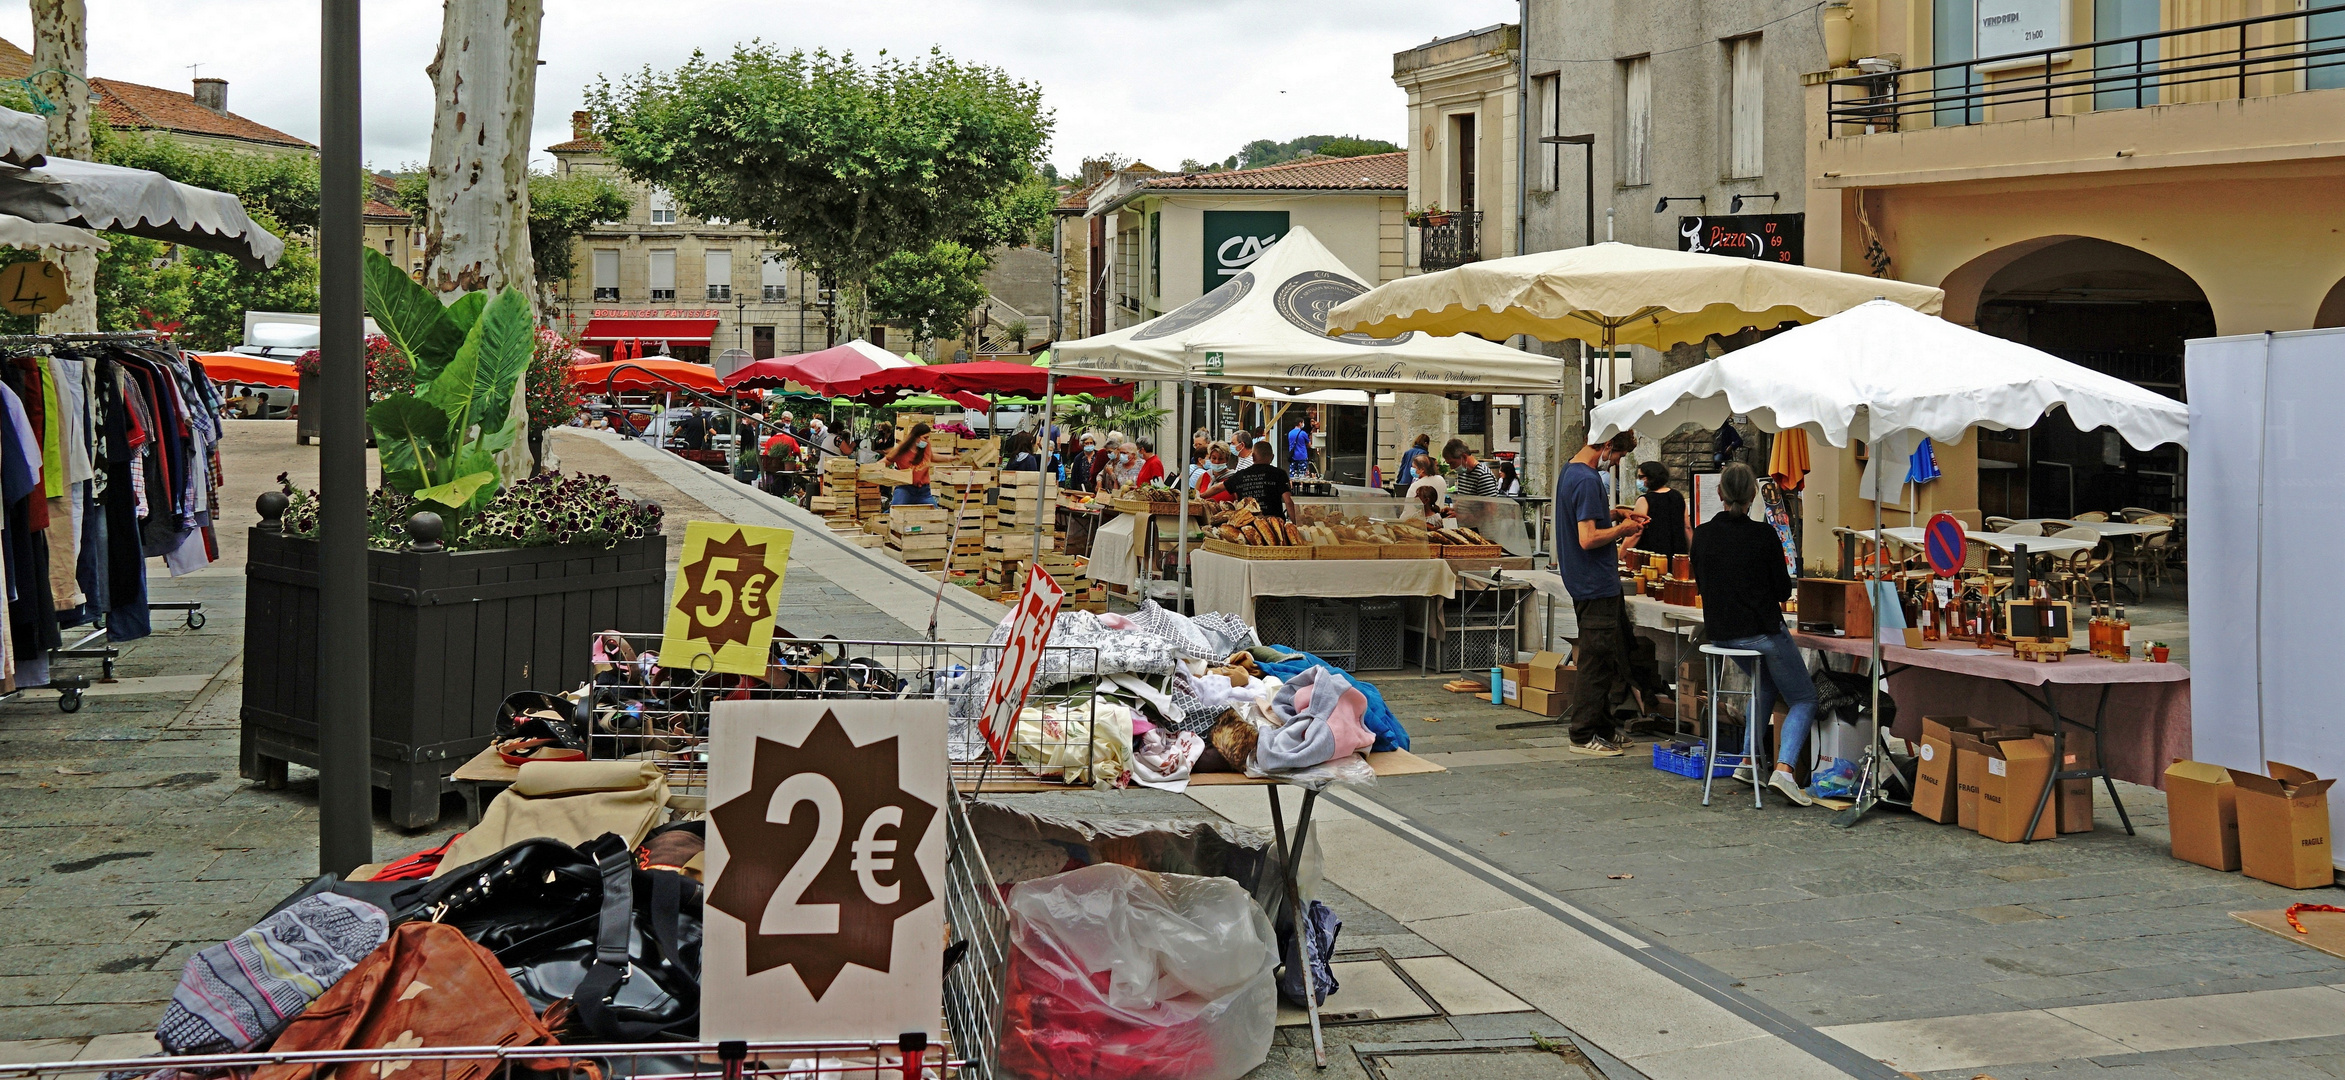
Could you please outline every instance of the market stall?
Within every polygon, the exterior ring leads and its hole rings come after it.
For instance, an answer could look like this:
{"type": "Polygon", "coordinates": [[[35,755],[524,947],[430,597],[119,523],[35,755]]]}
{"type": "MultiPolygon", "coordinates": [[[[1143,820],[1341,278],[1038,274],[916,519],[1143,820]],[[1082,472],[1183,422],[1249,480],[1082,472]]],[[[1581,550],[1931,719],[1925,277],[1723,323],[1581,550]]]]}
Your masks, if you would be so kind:
{"type": "MultiPolygon", "coordinates": [[[[1056,346],[1054,374],[1179,383],[1184,404],[1192,385],[1259,386],[1283,393],[1330,391],[1360,394],[1359,403],[1393,393],[1558,395],[1568,390],[1561,361],[1476,339],[1412,335],[1380,340],[1362,336],[1328,337],[1325,314],[1337,304],[1370,289],[1306,229],[1295,229],[1232,280],[1199,299],[1139,326],[1056,346]]],[[[1305,596],[1318,580],[1389,578],[1379,561],[1389,558],[1418,561],[1505,556],[1505,552],[1478,535],[1461,533],[1439,538],[1391,535],[1379,540],[1338,535],[1336,522],[1298,522],[1328,528],[1329,532],[1300,538],[1215,535],[1213,549],[1226,559],[1195,563],[1189,551],[1205,544],[1205,531],[1176,530],[1175,565],[1191,567],[1190,594],[1199,611],[1252,609],[1217,607],[1247,588],[1268,589],[1253,595],[1305,596]],[[1245,584],[1233,586],[1230,562],[1259,562],[1243,568],[1245,584]],[[1306,564],[1329,561],[1342,568],[1329,571],[1306,564]],[[1216,575],[1210,586],[1200,575],[1216,575]]],[[[1167,507],[1176,523],[1187,515],[1192,493],[1183,484],[1167,507]]],[[[1441,572],[1417,572],[1430,588],[1445,587],[1441,572]]],[[[1145,526],[1135,526],[1134,544],[1147,545],[1145,526]]]]}
{"type": "MultiPolygon", "coordinates": [[[[1745,415],[1764,431],[1799,429],[1830,446],[1862,440],[1893,447],[1914,436],[1956,444],[1974,428],[2001,430],[2030,427],[2051,408],[2062,406],[2081,431],[2109,427],[2138,449],[2188,439],[2188,409],[2180,402],[2034,349],[1877,300],[1665,378],[1597,409],[1592,416],[1591,439],[1642,426],[1652,433],[1718,425],[1731,415],[1745,415]]],[[[1882,683],[1893,663],[1885,659],[1882,633],[1868,631],[1830,639],[1869,657],[1875,698],[1868,722],[1877,722],[1882,683]]],[[[1844,823],[1852,824],[1880,793],[1874,781],[1886,771],[1889,749],[1868,731],[1858,803],[1844,823]]],[[[1881,597],[1885,613],[1902,590],[1870,559],[1866,595],[1881,597]]],[[[2061,758],[2071,726],[2091,734],[2095,725],[2053,708],[2054,759],[2061,758]]],[[[1972,586],[1997,609],[2031,598],[1988,578],[1972,586]]],[[[2067,660],[2065,640],[2048,648],[2018,650],[2055,668],[2067,660]]],[[[2140,728],[2146,739],[2155,731],[2160,753],[2172,748],[2164,732],[2185,728],[2169,720],[2140,728]]],[[[1932,715],[1940,704],[1913,698],[1899,701],[1901,714],[1932,715]]],[[[1886,486],[1876,494],[1873,538],[1877,549],[1890,538],[1877,519],[1886,486]]],[[[2054,770],[2053,779],[2102,775],[2098,770],[2054,770]]],[[[1934,662],[1961,650],[1929,650],[1934,662]]],[[[2155,682],[2178,681],[2172,673],[2159,672],[2155,682]]],[[[1932,591],[1928,603],[1942,603],[1945,593],[1932,591]]],[[[1902,621],[1883,621],[1892,633],[1902,621]]]]}

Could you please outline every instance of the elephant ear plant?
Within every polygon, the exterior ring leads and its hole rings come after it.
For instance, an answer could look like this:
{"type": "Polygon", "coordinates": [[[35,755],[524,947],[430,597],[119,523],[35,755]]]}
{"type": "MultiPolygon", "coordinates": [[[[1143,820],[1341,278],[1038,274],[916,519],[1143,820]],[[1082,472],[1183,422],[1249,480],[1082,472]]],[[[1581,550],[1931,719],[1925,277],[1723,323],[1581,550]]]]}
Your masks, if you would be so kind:
{"type": "Polygon", "coordinates": [[[414,393],[395,393],[372,405],[365,414],[376,438],[386,487],[439,506],[450,518],[483,508],[498,492],[501,480],[495,456],[525,434],[510,408],[537,344],[530,306],[523,293],[509,286],[492,299],[484,292],[472,292],[446,305],[378,251],[367,249],[365,271],[366,307],[388,339],[410,360],[418,383],[414,393]]]}

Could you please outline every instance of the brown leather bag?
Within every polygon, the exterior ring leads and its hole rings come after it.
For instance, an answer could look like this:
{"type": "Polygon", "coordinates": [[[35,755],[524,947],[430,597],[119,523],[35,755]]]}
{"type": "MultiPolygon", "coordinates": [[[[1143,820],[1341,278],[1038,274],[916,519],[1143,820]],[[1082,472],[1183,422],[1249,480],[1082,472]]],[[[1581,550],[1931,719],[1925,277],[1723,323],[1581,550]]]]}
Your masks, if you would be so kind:
{"type": "MultiPolygon", "coordinates": [[[[273,1046],[276,1051],[493,1046],[520,1047],[555,1044],[558,1040],[538,1017],[493,954],[450,926],[420,921],[398,926],[387,940],[286,1027],[273,1046]]],[[[436,1080],[480,1080],[499,1070],[497,1060],[485,1058],[426,1062],[370,1061],[337,1065],[279,1064],[258,1069],[253,1080],[383,1080],[399,1070],[436,1080]]],[[[600,1077],[591,1062],[540,1058],[515,1062],[519,1068],[559,1076],[600,1077]]]]}

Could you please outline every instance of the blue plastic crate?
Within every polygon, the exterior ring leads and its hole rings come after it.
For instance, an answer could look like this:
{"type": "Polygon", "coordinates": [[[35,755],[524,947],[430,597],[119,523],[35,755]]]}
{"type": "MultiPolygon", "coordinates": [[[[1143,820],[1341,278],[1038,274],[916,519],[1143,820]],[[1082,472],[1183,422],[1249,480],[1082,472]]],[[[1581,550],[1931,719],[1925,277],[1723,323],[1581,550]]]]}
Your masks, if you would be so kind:
{"type": "MultiPolygon", "coordinates": [[[[1656,744],[1652,747],[1652,761],[1654,769],[1697,780],[1702,777],[1702,765],[1707,756],[1705,744],[1696,743],[1684,751],[1673,749],[1669,744],[1656,744]]],[[[1715,778],[1730,778],[1737,764],[1731,762],[1714,766],[1711,775],[1715,778]]],[[[1728,755],[1735,758],[1742,755],[1728,755]]]]}

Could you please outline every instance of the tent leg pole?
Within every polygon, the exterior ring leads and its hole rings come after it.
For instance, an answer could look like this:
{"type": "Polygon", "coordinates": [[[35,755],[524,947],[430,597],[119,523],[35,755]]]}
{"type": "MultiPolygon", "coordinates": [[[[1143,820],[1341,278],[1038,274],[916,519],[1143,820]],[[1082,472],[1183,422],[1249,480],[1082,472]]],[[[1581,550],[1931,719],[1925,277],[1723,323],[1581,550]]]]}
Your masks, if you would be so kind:
{"type": "MultiPolygon", "coordinates": [[[[1188,547],[1187,543],[1190,484],[1187,467],[1182,467],[1179,480],[1178,519],[1176,525],[1176,560],[1173,576],[1174,590],[1172,611],[1186,615],[1185,603],[1188,593],[1188,547]]],[[[1189,416],[1189,407],[1195,393],[1191,382],[1185,381],[1181,384],[1180,403],[1184,420],[1189,416]]]]}
{"type": "MultiPolygon", "coordinates": [[[[1871,583],[1877,579],[1883,556],[1882,483],[1887,477],[1888,462],[1875,460],[1874,482],[1869,493],[1872,501],[1874,548],[1857,576],[1867,590],[1868,606],[1875,607],[1870,637],[1869,714],[1864,729],[1866,736],[1865,748],[1857,760],[1858,773],[1851,806],[1831,818],[1831,824],[1844,828],[1852,827],[1879,801],[1878,766],[1880,708],[1883,679],[1880,616],[1871,591],[1871,583]]],[[[1882,446],[1878,433],[1870,428],[1871,412],[1867,408],[1867,432],[1876,451],[1882,446]]]]}
{"type": "MultiPolygon", "coordinates": [[[[1039,564],[1043,545],[1044,512],[1041,495],[1052,488],[1056,480],[1056,467],[1049,454],[1045,454],[1042,459],[1039,484],[1036,494],[1038,504],[1034,526],[1033,558],[1034,564],[1039,564]]],[[[1046,382],[1044,400],[1044,415],[1041,433],[1044,439],[1048,440],[1055,414],[1055,369],[1046,373],[1046,382]]]]}

